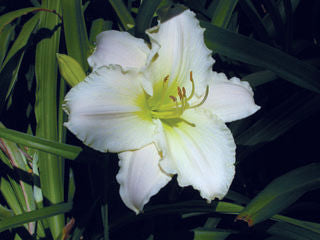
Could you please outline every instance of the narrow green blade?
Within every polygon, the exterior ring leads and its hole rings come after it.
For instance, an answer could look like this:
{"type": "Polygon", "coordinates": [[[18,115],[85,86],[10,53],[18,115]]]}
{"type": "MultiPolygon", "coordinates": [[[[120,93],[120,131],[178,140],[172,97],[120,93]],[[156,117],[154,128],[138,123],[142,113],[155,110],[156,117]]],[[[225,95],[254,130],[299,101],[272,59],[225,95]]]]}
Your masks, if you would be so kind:
{"type": "Polygon", "coordinates": [[[130,13],[126,7],[122,0],[109,0],[110,3],[117,14],[125,30],[128,30],[134,27],[135,22],[130,13]]]}
{"type": "Polygon", "coordinates": [[[9,24],[7,25],[6,25],[0,35],[0,69],[2,68],[2,64],[8,50],[9,45],[12,37],[13,37],[15,28],[15,25],[11,25],[9,24]]]}
{"type": "MultiPolygon", "coordinates": [[[[2,67],[0,71],[3,71],[8,62],[16,55],[20,55],[20,60],[16,63],[17,65],[12,78],[5,79],[7,78],[2,79],[1,87],[2,91],[6,91],[5,99],[4,100],[1,93],[1,98],[0,102],[3,102],[8,99],[8,98],[12,91],[17,80],[19,70],[20,66],[24,53],[26,47],[28,43],[30,37],[33,32],[38,25],[39,21],[39,14],[37,14],[34,16],[23,25],[22,29],[9,51],[3,63],[2,67]],[[7,88],[3,87],[4,84],[7,85],[7,88]]],[[[10,64],[12,64],[13,60],[10,64]]]]}
{"type": "MultiPolygon", "coordinates": [[[[37,123],[36,136],[44,138],[54,141],[58,141],[57,124],[57,77],[58,71],[57,67],[56,54],[59,50],[60,34],[60,26],[61,22],[58,16],[49,13],[41,12],[40,23],[40,27],[51,31],[51,35],[43,39],[37,44],[36,51],[35,69],[37,84],[35,111],[37,123]]],[[[55,155],[39,152],[39,165],[41,186],[46,205],[60,203],[64,201],[64,162],[55,155]]],[[[50,231],[55,240],[61,234],[65,223],[63,215],[57,215],[48,219],[50,231]]],[[[43,0],[41,7],[60,13],[60,0],[51,1],[49,0],[43,0]]]]}
{"type": "Polygon", "coordinates": [[[295,58],[277,49],[257,41],[236,33],[217,27],[207,22],[202,21],[200,26],[206,28],[205,35],[205,40],[207,45],[214,53],[218,53],[236,60],[261,67],[274,72],[280,77],[301,87],[315,92],[320,93],[320,80],[319,82],[320,71],[314,67],[295,58]]]}
{"type": "Polygon", "coordinates": [[[221,230],[219,231],[218,229],[214,230],[209,230],[195,229],[197,230],[193,230],[194,234],[194,240],[223,240],[227,238],[233,232],[229,231],[225,231],[221,230]]]}
{"type": "Polygon", "coordinates": [[[69,55],[79,62],[82,67],[85,71],[88,71],[88,67],[87,58],[89,55],[89,43],[86,26],[85,24],[83,12],[81,4],[82,1],[78,0],[61,0],[62,8],[64,29],[64,33],[68,54],[69,55]]]}
{"type": "Polygon", "coordinates": [[[60,156],[64,158],[70,159],[72,160],[76,158],[82,150],[80,147],[66,144],[60,143],[56,141],[48,140],[43,138],[37,137],[24,133],[9,129],[1,128],[0,129],[0,138],[4,138],[19,144],[42,151],[60,156]]]}
{"type": "MultiPolygon", "coordinates": [[[[320,233],[316,233],[306,229],[293,225],[283,222],[277,222],[268,229],[267,232],[272,235],[283,237],[295,240],[316,240],[320,239],[320,233]]],[[[318,225],[319,229],[320,229],[320,224],[318,225]]]]}
{"type": "Polygon", "coordinates": [[[10,12],[1,16],[0,17],[0,32],[1,34],[4,27],[5,26],[17,18],[32,12],[43,10],[44,9],[32,7],[30,8],[25,8],[10,12]]]}
{"type": "Polygon", "coordinates": [[[143,1],[139,9],[138,14],[136,20],[136,35],[139,37],[144,36],[145,30],[149,28],[151,24],[151,21],[156,10],[162,1],[163,0],[146,0],[144,1],[143,1]]]}
{"type": "Polygon", "coordinates": [[[218,0],[215,6],[215,8],[212,15],[211,22],[213,24],[219,27],[226,28],[227,28],[228,25],[232,16],[232,14],[238,2],[238,0],[218,0]]]}
{"type": "Polygon", "coordinates": [[[8,218],[6,220],[0,221],[0,232],[8,229],[17,227],[29,222],[38,221],[42,219],[61,214],[68,212],[72,209],[72,202],[68,202],[68,203],[57,204],[37,210],[25,213],[8,218]]]}
{"type": "Polygon", "coordinates": [[[261,41],[268,42],[269,38],[268,34],[265,27],[259,14],[255,8],[253,4],[250,0],[242,0],[244,1],[240,1],[240,5],[243,10],[247,16],[250,20],[253,26],[256,33],[261,41]]]}
{"type": "Polygon", "coordinates": [[[269,142],[277,138],[289,130],[297,124],[303,120],[309,117],[313,114],[316,114],[320,109],[320,96],[306,90],[300,92],[294,93],[289,96],[272,109],[270,111],[264,112],[260,118],[247,129],[237,136],[236,139],[237,144],[246,145],[252,146],[264,142],[269,142]]]}
{"type": "MultiPolygon", "coordinates": [[[[250,202],[245,208],[236,218],[248,222],[250,227],[255,224],[265,220],[271,217],[275,214],[281,211],[289,206],[299,198],[306,192],[320,187],[320,163],[315,163],[294,170],[278,178],[273,181],[250,202]]],[[[318,231],[320,232],[320,228],[318,231]]]]}

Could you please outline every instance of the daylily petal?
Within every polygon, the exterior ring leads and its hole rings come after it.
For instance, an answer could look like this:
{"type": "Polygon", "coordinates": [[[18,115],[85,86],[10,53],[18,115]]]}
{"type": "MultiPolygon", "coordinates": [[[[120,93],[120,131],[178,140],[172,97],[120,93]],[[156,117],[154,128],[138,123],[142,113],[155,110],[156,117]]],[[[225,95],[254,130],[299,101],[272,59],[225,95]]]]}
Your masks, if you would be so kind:
{"type": "Polygon", "coordinates": [[[228,80],[224,73],[214,73],[212,83],[209,88],[209,94],[206,101],[202,106],[203,107],[209,109],[221,119],[225,122],[229,122],[241,119],[250,116],[261,108],[255,104],[253,96],[253,92],[248,82],[242,81],[235,77],[228,80]]]}
{"type": "Polygon", "coordinates": [[[169,174],[173,174],[177,173],[177,178],[179,185],[183,187],[191,185],[196,189],[200,191],[200,195],[209,201],[215,198],[221,199],[227,192],[234,176],[235,170],[234,166],[235,158],[235,144],[231,132],[221,120],[214,115],[207,111],[202,111],[198,109],[187,111],[182,117],[189,122],[175,120],[164,124],[165,133],[168,145],[168,156],[159,162],[163,170],[169,174]],[[192,127],[190,123],[196,125],[192,127]]]}
{"type": "Polygon", "coordinates": [[[159,166],[160,157],[154,143],[135,151],[129,151],[123,152],[118,155],[120,160],[119,164],[120,168],[119,172],[117,175],[117,180],[120,185],[120,195],[126,206],[137,213],[141,212],[144,206],[152,196],[158,193],[160,189],[166,185],[170,181],[171,177],[162,171],[159,166]]]}
{"type": "Polygon", "coordinates": [[[169,83],[174,83],[172,89],[176,92],[176,86],[186,87],[187,92],[190,92],[191,87],[190,76],[191,71],[196,82],[195,91],[198,96],[204,93],[209,80],[212,73],[211,69],[214,62],[213,58],[211,56],[211,52],[206,46],[204,42],[204,29],[200,27],[199,22],[195,17],[195,14],[189,10],[185,10],[178,14],[174,11],[182,11],[181,8],[175,8],[168,14],[167,18],[171,15],[174,17],[164,20],[155,27],[148,30],[147,31],[152,43],[152,47],[156,44],[160,44],[160,48],[149,68],[149,75],[148,79],[155,82],[162,81],[169,74],[169,83]]]}
{"type": "Polygon", "coordinates": [[[124,72],[119,66],[111,66],[107,67],[102,67],[92,73],[83,81],[70,90],[65,99],[66,103],[65,108],[69,115],[69,121],[64,125],[87,145],[97,150],[107,152],[105,151],[117,152],[136,149],[140,148],[152,142],[154,138],[155,126],[152,119],[145,114],[143,110],[144,93],[142,88],[139,83],[140,75],[133,71],[128,71],[124,72]]]}
{"type": "Polygon", "coordinates": [[[145,66],[150,50],[147,45],[142,39],[136,38],[126,32],[122,32],[111,30],[100,33],[97,37],[97,43],[95,51],[88,59],[88,63],[94,70],[101,66],[107,66],[111,64],[116,64],[120,65],[124,68],[130,67],[133,68],[140,68],[145,66]]]}

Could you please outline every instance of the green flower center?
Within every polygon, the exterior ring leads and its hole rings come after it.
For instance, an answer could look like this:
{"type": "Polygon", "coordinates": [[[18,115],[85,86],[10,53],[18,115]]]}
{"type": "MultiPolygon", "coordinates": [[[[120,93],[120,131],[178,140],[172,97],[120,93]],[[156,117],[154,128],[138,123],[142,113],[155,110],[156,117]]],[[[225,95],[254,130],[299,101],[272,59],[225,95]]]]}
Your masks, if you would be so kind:
{"type": "Polygon", "coordinates": [[[188,97],[185,87],[176,86],[176,91],[172,89],[172,85],[170,89],[168,85],[169,74],[164,78],[162,82],[162,86],[159,86],[155,92],[153,97],[152,95],[147,101],[151,115],[150,117],[164,120],[169,119],[179,119],[186,122],[192,126],[195,124],[190,123],[183,119],[181,117],[185,110],[195,108],[201,106],[206,100],[208,95],[209,87],[207,86],[204,98],[202,99],[200,103],[193,105],[189,104],[190,100],[194,97],[195,89],[194,80],[193,82],[192,72],[190,72],[190,79],[192,86],[191,92],[188,97]],[[175,96],[169,94],[175,92],[175,96]]]}

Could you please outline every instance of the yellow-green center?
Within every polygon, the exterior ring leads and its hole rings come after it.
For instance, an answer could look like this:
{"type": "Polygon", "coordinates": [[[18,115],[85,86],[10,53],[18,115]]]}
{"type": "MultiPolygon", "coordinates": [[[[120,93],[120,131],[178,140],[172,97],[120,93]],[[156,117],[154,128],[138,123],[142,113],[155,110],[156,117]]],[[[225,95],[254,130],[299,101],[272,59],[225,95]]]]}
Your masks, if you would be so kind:
{"type": "MultiPolygon", "coordinates": [[[[173,119],[178,119],[182,120],[186,122],[181,116],[185,110],[198,107],[204,103],[208,95],[209,88],[207,87],[205,95],[201,102],[195,105],[190,105],[189,102],[194,96],[195,89],[192,74],[190,71],[190,79],[192,86],[191,92],[188,97],[185,87],[171,85],[169,90],[168,81],[169,83],[169,75],[166,76],[160,84],[158,91],[155,92],[153,96],[149,96],[146,100],[147,107],[152,119],[153,118],[164,120],[173,119]],[[169,94],[173,92],[172,91],[172,87],[176,88],[175,96],[169,94]]],[[[188,124],[195,125],[190,123],[188,124]]]]}

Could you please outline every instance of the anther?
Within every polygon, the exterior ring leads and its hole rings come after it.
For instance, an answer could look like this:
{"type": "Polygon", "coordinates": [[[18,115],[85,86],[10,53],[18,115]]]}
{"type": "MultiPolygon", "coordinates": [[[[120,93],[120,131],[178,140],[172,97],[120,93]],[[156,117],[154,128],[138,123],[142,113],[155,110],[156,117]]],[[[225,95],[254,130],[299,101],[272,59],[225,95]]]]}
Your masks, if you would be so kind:
{"type": "Polygon", "coordinates": [[[177,101],[176,97],[172,96],[168,96],[175,102],[177,101]]]}
{"type": "Polygon", "coordinates": [[[164,78],[164,82],[167,82],[169,78],[169,75],[168,75],[164,78]]]}
{"type": "Polygon", "coordinates": [[[186,89],[183,87],[182,86],[183,97],[186,97],[186,89]]]}
{"type": "Polygon", "coordinates": [[[178,95],[180,99],[181,101],[183,97],[182,92],[180,87],[177,87],[178,93],[178,95]]]}

